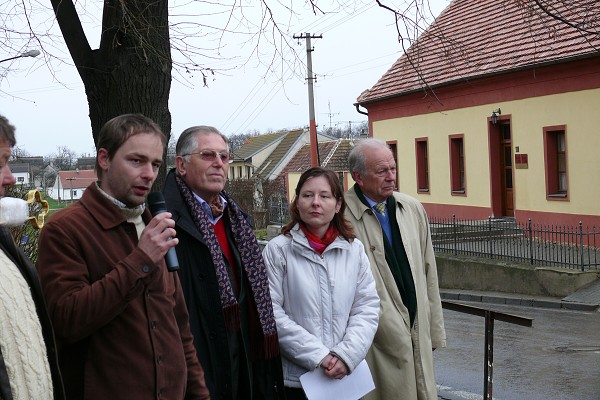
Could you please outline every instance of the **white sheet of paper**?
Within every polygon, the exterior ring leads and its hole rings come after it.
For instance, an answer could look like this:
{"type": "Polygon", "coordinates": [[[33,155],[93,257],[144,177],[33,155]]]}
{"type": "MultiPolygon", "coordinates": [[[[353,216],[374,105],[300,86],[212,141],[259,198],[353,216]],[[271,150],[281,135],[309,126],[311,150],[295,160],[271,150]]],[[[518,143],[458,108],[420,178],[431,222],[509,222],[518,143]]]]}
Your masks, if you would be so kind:
{"type": "Polygon", "coordinates": [[[356,400],[373,390],[375,387],[369,368],[365,360],[363,360],[350,375],[348,375],[341,380],[328,378],[320,367],[299,377],[304,391],[309,400],[329,400],[333,399],[356,400]]]}

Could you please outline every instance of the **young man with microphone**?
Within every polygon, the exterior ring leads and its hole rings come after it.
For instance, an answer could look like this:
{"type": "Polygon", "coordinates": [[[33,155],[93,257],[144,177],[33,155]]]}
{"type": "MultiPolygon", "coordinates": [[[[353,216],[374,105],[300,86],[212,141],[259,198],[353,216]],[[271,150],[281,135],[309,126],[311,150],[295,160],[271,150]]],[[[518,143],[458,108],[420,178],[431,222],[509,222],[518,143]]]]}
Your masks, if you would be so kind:
{"type": "Polygon", "coordinates": [[[99,181],[88,186],[80,201],[56,213],[46,224],[40,237],[38,267],[49,310],[60,345],[59,359],[69,399],[209,399],[202,368],[198,362],[190,329],[186,307],[177,274],[168,272],[164,257],[178,242],[170,212],[159,212],[153,217],[144,204],[158,173],[166,140],[158,125],[140,114],[128,114],[113,118],[104,125],[98,134],[96,167],[99,181]]]}

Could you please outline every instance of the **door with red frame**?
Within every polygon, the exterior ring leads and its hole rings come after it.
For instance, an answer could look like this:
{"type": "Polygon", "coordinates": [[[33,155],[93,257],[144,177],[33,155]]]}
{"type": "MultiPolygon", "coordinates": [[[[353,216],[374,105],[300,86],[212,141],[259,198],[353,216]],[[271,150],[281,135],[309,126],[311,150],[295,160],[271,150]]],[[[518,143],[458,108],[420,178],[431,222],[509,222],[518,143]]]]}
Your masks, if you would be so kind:
{"type": "Polygon", "coordinates": [[[502,175],[501,186],[503,195],[502,200],[502,217],[514,217],[514,199],[513,184],[512,139],[510,121],[503,121],[500,123],[501,155],[501,167],[502,175]]]}
{"type": "Polygon", "coordinates": [[[491,197],[491,206],[493,217],[514,217],[514,192],[513,169],[512,138],[511,126],[509,118],[504,117],[498,120],[496,124],[489,123],[489,136],[491,197]]]}

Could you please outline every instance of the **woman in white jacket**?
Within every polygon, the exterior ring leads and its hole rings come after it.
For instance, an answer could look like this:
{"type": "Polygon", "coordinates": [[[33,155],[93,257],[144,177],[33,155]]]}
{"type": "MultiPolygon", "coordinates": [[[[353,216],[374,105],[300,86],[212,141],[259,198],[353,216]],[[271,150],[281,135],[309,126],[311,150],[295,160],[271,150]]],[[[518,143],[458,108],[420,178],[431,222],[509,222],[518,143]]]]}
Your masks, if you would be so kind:
{"type": "Polygon", "coordinates": [[[321,168],[311,168],[301,176],[295,191],[295,197],[290,207],[291,222],[282,228],[282,234],[270,241],[263,252],[269,278],[271,293],[282,355],[287,400],[304,399],[299,377],[306,372],[320,367],[325,375],[332,379],[340,379],[349,374],[364,358],[372,342],[377,327],[379,312],[379,301],[368,258],[360,241],[354,237],[353,229],[344,216],[345,202],[340,184],[335,173],[321,168]]]}

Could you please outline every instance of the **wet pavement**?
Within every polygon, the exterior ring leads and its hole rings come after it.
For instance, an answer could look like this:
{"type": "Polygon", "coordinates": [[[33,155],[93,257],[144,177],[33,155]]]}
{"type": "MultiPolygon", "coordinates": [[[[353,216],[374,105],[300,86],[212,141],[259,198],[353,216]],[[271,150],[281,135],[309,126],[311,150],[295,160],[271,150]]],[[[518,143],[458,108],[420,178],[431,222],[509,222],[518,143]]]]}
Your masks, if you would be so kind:
{"type": "MultiPolygon", "coordinates": [[[[546,399],[577,400],[600,399],[600,301],[600,283],[596,283],[565,298],[543,298],[499,293],[447,290],[441,290],[442,299],[534,319],[532,328],[528,328],[499,321],[495,322],[494,338],[493,399],[537,400],[546,399]]],[[[440,400],[483,399],[484,318],[445,309],[444,313],[449,347],[433,352],[440,400]]]]}
{"type": "Polygon", "coordinates": [[[600,279],[590,285],[562,299],[562,301],[585,304],[596,305],[600,305],[600,279]]]}

